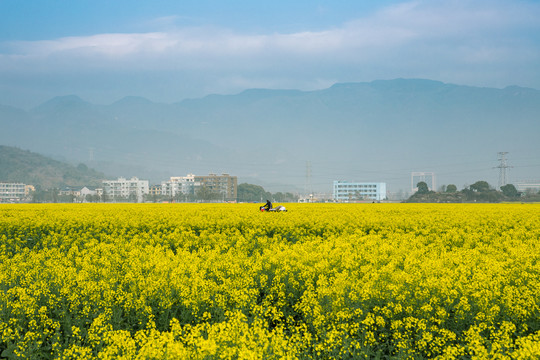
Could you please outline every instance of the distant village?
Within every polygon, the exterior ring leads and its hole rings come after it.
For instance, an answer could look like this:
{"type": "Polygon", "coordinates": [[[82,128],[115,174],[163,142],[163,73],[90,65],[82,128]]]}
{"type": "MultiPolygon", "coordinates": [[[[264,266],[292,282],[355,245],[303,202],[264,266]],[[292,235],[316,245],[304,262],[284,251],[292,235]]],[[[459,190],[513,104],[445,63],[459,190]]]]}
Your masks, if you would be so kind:
{"type": "Polygon", "coordinates": [[[436,192],[434,173],[412,173],[411,182],[411,196],[407,199],[393,199],[388,195],[386,182],[352,182],[339,180],[333,181],[332,193],[327,195],[311,194],[301,196],[296,194],[286,193],[269,194],[260,186],[248,184],[238,185],[237,177],[226,173],[219,175],[211,173],[207,175],[197,175],[193,174],[171,177],[160,184],[150,185],[149,181],[133,177],[129,179],[122,177],[112,180],[102,180],[100,188],[88,186],[45,189],[38,189],[32,184],[0,182],[0,203],[86,203],[109,202],[151,203],[160,202],[225,202],[229,203],[263,201],[267,199],[283,202],[371,202],[394,201],[421,202],[483,202],[520,201],[540,201],[540,182],[525,182],[501,186],[499,192],[484,181],[479,181],[460,191],[453,185],[444,186],[436,192]]]}
{"type": "MultiPolygon", "coordinates": [[[[128,179],[120,177],[115,180],[103,180],[101,187],[84,186],[80,187],[68,187],[37,191],[34,185],[21,183],[0,183],[0,202],[7,203],[34,202],[54,202],[73,203],[96,202],[131,202],[135,203],[150,202],[231,202],[254,201],[253,197],[249,198],[238,196],[238,178],[225,173],[220,175],[212,174],[200,175],[189,174],[185,176],[171,177],[160,184],[150,185],[148,180],[142,180],[136,177],[128,179]]],[[[364,183],[340,181],[334,181],[332,196],[318,197],[312,194],[303,197],[288,193],[280,201],[316,202],[321,201],[348,202],[353,201],[381,201],[387,199],[386,183],[364,183]]]]}

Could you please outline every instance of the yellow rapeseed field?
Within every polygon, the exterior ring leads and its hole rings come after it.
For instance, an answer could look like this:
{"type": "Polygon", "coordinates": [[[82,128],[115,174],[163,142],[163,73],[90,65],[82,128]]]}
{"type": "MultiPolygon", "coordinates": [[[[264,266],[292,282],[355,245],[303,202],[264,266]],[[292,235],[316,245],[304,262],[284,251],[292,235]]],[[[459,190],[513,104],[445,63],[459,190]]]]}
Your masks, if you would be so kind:
{"type": "Polygon", "coordinates": [[[38,359],[283,359],[535,359],[540,358],[540,204],[286,204],[288,213],[260,213],[257,204],[67,204],[27,205],[0,205],[0,357],[38,359]]]}

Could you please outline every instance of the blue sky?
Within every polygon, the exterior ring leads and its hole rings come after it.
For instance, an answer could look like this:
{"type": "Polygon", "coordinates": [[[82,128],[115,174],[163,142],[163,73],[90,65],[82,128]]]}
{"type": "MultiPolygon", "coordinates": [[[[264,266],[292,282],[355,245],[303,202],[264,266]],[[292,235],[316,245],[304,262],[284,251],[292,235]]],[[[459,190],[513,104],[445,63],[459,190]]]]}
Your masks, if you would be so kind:
{"type": "Polygon", "coordinates": [[[58,95],[75,94],[91,102],[108,104],[128,95],[143,96],[158,102],[173,102],[214,93],[231,94],[250,88],[292,88],[306,90],[325,88],[335,83],[398,78],[425,78],[463,85],[498,87],[516,85],[540,89],[540,1],[502,0],[479,1],[455,0],[381,1],[204,1],[48,0],[0,0],[0,104],[30,108],[58,95]]]}

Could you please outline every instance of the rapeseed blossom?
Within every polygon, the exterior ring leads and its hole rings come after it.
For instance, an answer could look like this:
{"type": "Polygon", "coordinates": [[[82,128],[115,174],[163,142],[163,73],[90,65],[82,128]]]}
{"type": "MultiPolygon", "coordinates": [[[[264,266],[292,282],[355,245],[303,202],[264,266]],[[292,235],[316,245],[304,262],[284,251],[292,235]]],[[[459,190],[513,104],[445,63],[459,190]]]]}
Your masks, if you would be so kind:
{"type": "Polygon", "coordinates": [[[239,359],[397,358],[406,359],[438,358],[443,359],[478,358],[535,359],[540,355],[540,204],[289,204],[287,214],[265,214],[246,204],[49,204],[45,205],[0,205],[0,358],[111,359],[206,359],[210,358],[239,359]]]}

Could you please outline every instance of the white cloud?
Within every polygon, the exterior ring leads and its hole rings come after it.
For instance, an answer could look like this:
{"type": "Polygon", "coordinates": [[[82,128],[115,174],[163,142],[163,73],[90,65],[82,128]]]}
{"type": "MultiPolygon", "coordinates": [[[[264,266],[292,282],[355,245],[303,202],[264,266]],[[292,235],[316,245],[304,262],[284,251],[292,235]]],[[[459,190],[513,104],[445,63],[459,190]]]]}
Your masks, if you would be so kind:
{"type": "Polygon", "coordinates": [[[51,40],[19,42],[3,45],[9,50],[0,55],[0,72],[15,71],[26,74],[34,72],[60,73],[92,71],[97,68],[109,71],[170,71],[201,72],[201,77],[216,84],[194,84],[202,88],[225,88],[229,79],[232,86],[238,86],[244,83],[263,86],[304,88],[317,83],[326,84],[330,81],[354,81],[398,77],[427,77],[445,81],[491,86],[497,83],[511,83],[511,77],[530,80],[525,86],[540,87],[540,72],[537,65],[540,61],[540,44],[536,34],[540,33],[540,4],[514,1],[508,1],[426,0],[408,2],[384,8],[368,17],[357,19],[323,31],[306,31],[294,33],[243,34],[230,29],[207,27],[178,28],[175,24],[178,19],[174,16],[157,19],[154,23],[169,30],[159,32],[120,34],[100,34],[82,37],[69,37],[51,40]],[[515,68],[521,68],[527,76],[517,74],[515,68]],[[489,65],[489,69],[483,72],[482,65],[489,65]]]}
{"type": "MultiPolygon", "coordinates": [[[[177,60],[188,63],[190,56],[197,60],[205,57],[209,66],[219,65],[220,59],[233,58],[239,60],[256,57],[278,59],[288,56],[298,57],[308,61],[317,61],[312,57],[333,54],[338,62],[341,54],[351,57],[362,58],[364,49],[373,52],[370,58],[376,58],[379,52],[385,54],[388,49],[400,50],[404,46],[414,46],[418,43],[427,41],[440,42],[436,47],[454,47],[458,42],[465,50],[467,43],[476,41],[480,36],[485,44],[497,45],[498,37],[490,38],[490,34],[511,31],[518,26],[539,27],[538,19],[540,15],[540,6],[524,7],[517,6],[504,2],[500,7],[488,6],[497,2],[475,6],[479,2],[457,1],[416,1],[385,8],[371,17],[349,22],[340,27],[316,32],[310,31],[288,34],[247,35],[220,28],[190,28],[164,32],[124,34],[100,34],[84,37],[69,37],[53,40],[22,42],[11,44],[15,54],[38,60],[55,55],[90,57],[99,56],[104,61],[111,61],[111,66],[115,66],[115,62],[135,57],[177,60]]],[[[167,17],[160,20],[170,22],[175,17],[167,17]]]]}
{"type": "Polygon", "coordinates": [[[165,33],[145,33],[143,34],[100,34],[84,37],[68,37],[55,40],[36,41],[28,42],[18,42],[13,44],[15,51],[24,56],[40,58],[62,53],[69,53],[74,54],[78,53],[87,55],[91,54],[102,55],[113,57],[130,56],[139,53],[158,53],[175,46],[178,40],[165,33]]]}

